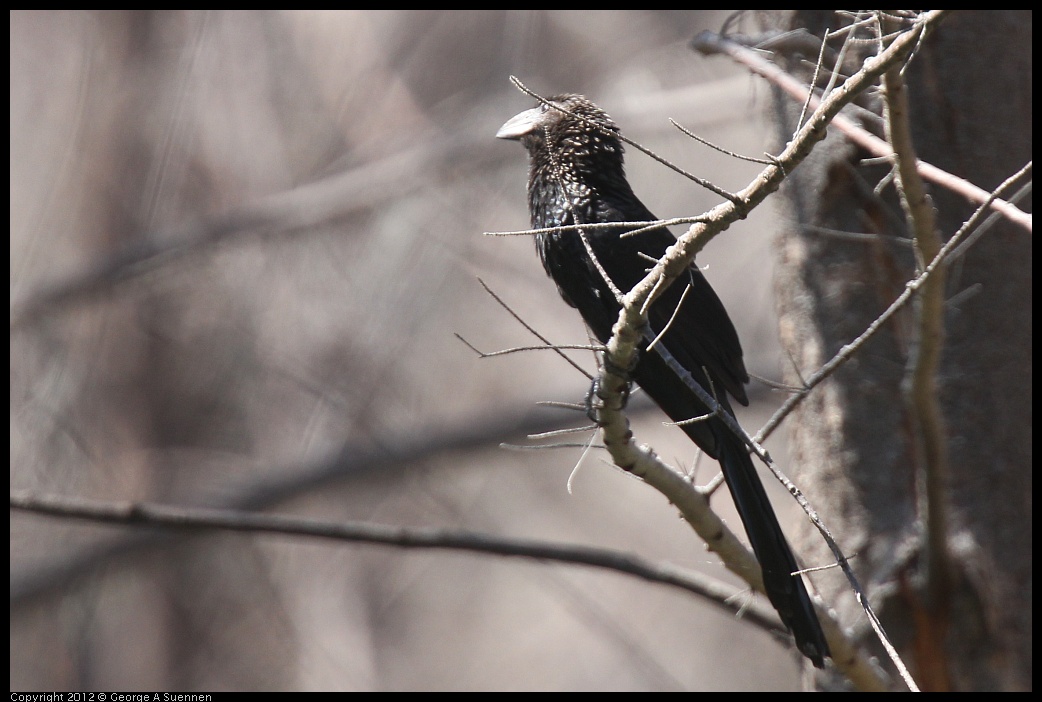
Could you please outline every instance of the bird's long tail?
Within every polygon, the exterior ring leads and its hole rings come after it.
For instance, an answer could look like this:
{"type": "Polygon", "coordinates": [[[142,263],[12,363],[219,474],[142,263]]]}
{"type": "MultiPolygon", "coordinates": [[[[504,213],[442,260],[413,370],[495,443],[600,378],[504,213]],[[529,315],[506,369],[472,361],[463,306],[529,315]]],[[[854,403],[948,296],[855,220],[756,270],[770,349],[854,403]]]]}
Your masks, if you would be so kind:
{"type": "MultiPolygon", "coordinates": [[[[829,655],[829,649],[814,608],[801,576],[790,575],[799,569],[749,454],[736,437],[729,434],[725,436],[719,436],[720,460],[725,478],[755,555],[760,563],[767,595],[785,625],[792,631],[799,650],[819,668],[823,667],[823,658],[829,655]]],[[[726,428],[721,428],[720,433],[727,432],[726,428]]]]}

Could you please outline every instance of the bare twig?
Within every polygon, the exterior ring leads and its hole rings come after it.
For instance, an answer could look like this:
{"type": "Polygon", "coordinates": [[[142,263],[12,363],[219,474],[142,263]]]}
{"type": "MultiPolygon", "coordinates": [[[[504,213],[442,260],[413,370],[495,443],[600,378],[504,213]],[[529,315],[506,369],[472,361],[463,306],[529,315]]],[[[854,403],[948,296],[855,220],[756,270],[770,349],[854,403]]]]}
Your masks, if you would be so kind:
{"type": "MultiPolygon", "coordinates": [[[[946,617],[948,612],[951,560],[949,551],[948,480],[950,469],[947,449],[948,441],[936,381],[944,344],[944,295],[947,267],[942,265],[921,286],[915,309],[918,332],[912,335],[904,388],[905,400],[914,430],[912,443],[915,461],[919,518],[925,521],[925,542],[923,568],[932,616],[946,617]]],[[[933,206],[915,165],[917,158],[912,134],[907,92],[903,77],[903,67],[893,67],[883,76],[884,116],[887,138],[893,149],[898,193],[915,241],[918,262],[932,261],[942,249],[933,206]]],[[[898,20],[884,16],[879,19],[884,32],[896,31],[900,25],[898,20]]],[[[936,627],[925,627],[929,631],[938,631],[936,627]]]]}
{"type": "MultiPolygon", "coordinates": [[[[736,202],[736,196],[704,179],[690,173],[638,143],[622,135],[612,133],[618,138],[663,165],[704,188],[732,202],[736,202]]],[[[518,89],[553,109],[568,113],[573,117],[600,131],[602,127],[583,116],[571,113],[553,104],[546,98],[537,94],[526,86],[515,76],[510,76],[510,80],[518,89]]]]}
{"type": "Polygon", "coordinates": [[[684,134],[708,147],[721,153],[736,159],[765,165],[769,165],[772,161],[765,159],[761,159],[747,156],[736,153],[719,146],[696,134],[680,124],[675,120],[670,117],[669,121],[672,125],[684,134]]]}
{"type": "MultiPolygon", "coordinates": [[[[11,509],[54,517],[139,527],[148,526],[183,532],[216,530],[378,545],[407,549],[438,549],[579,565],[630,575],[647,581],[670,586],[697,594],[724,610],[738,612],[734,588],[702,575],[662,562],[655,562],[630,554],[578,544],[567,544],[500,536],[456,529],[393,526],[362,522],[334,522],[290,515],[195,507],[175,506],[142,502],[113,502],[77,497],[37,494],[27,491],[13,491],[10,497],[11,509]]],[[[783,634],[784,630],[773,613],[762,607],[742,608],[743,619],[774,633],[783,634]]]]}
{"type": "Polygon", "coordinates": [[[574,433],[580,433],[593,430],[597,428],[593,423],[589,425],[560,429],[537,433],[528,435],[528,439],[540,439],[574,433]]]}
{"type": "MultiPolygon", "coordinates": [[[[659,342],[669,330],[673,324],[685,300],[691,289],[691,285],[687,284],[684,288],[679,301],[678,301],[670,318],[664,326],[662,330],[651,340],[646,350],[649,351],[655,348],[659,342]]],[[[707,378],[709,377],[707,373],[707,378]]]]}
{"type": "Polygon", "coordinates": [[[662,226],[671,226],[681,224],[692,224],[703,219],[699,217],[680,217],[676,218],[646,221],[593,223],[586,223],[525,230],[489,232],[484,232],[484,236],[528,236],[540,234],[572,232],[583,230],[589,231],[627,229],[627,234],[632,234],[631,228],[641,231],[662,226]]]}
{"type": "MultiPolygon", "coordinates": [[[[691,44],[704,53],[723,53],[775,84],[794,97],[800,100],[805,99],[809,91],[808,87],[754,51],[710,32],[703,32],[691,44]]],[[[949,189],[978,204],[988,199],[991,207],[1030,232],[1032,228],[1032,216],[1004,200],[989,198],[988,192],[929,163],[917,161],[916,166],[924,179],[949,189]]],[[[833,118],[831,123],[851,140],[871,153],[889,158],[891,150],[886,142],[862,129],[841,115],[833,118]]],[[[950,11],[931,11],[922,18],[930,26],[934,25],[950,11]]],[[[810,101],[816,110],[822,99],[815,96],[810,101]]],[[[918,44],[918,36],[913,38],[918,44]]]]}
{"type": "Polygon", "coordinates": [[[585,344],[562,344],[512,347],[495,351],[489,352],[482,351],[472,344],[460,334],[454,332],[454,336],[474,352],[481,358],[489,358],[529,351],[545,351],[576,350],[603,351],[604,347],[601,345],[585,344]]]}
{"type": "MultiPolygon", "coordinates": [[[[991,203],[989,199],[980,205],[974,213],[946,243],[934,258],[917,277],[905,284],[905,289],[884,312],[871,323],[862,334],[841,349],[807,379],[802,390],[788,399],[765,424],[756,438],[760,440],[771,433],[780,423],[807,395],[810,391],[831,375],[841,366],[900,310],[911,301],[915,293],[933,274],[935,269],[952,258],[955,253],[963,250],[961,244],[971,236],[985,218],[991,203]]],[[[1032,168],[1030,161],[1016,173],[1009,177],[990,194],[989,198],[995,198],[1027,174],[1032,168]]]]}
{"type": "MultiPolygon", "coordinates": [[[[349,444],[308,460],[282,465],[271,465],[249,472],[222,492],[215,507],[234,510],[258,510],[272,507],[294,498],[320,491],[336,481],[359,479],[378,474],[386,478],[404,470],[416,461],[443,454],[488,446],[489,442],[508,437],[520,437],[561,427],[562,420],[551,420],[546,412],[523,411],[499,416],[480,416],[438,431],[408,431],[383,436],[362,445],[349,444]]],[[[10,599],[12,610],[41,598],[96,570],[99,565],[125,562],[129,555],[161,549],[175,542],[174,534],[135,533],[104,539],[71,554],[43,557],[31,567],[11,572],[10,599]]],[[[197,496],[193,499],[204,501],[215,499],[211,495],[197,496]]]]}
{"type": "Polygon", "coordinates": [[[552,343],[537,331],[530,325],[508,305],[479,277],[478,281],[489,295],[495,300],[528,331],[534,336],[545,344],[548,348],[552,348],[566,361],[588,379],[592,379],[592,375],[566,354],[561,351],[561,347],[552,343]]]}

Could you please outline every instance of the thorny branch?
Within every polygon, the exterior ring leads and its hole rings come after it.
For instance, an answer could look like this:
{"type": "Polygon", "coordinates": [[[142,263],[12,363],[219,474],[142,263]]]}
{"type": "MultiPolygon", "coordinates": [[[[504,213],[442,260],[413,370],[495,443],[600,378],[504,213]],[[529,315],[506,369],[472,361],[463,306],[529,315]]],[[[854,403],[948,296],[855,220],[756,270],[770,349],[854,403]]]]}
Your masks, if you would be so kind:
{"type": "MultiPolygon", "coordinates": [[[[693,224],[641,282],[624,296],[621,313],[608,344],[598,389],[601,404],[598,417],[603,426],[604,443],[618,466],[641,477],[664,493],[675,505],[687,487],[675,495],[665,476],[676,472],[659,462],[647,447],[636,446],[622,410],[630,380],[621,369],[630,368],[635,361],[642,338],[648,338],[645,310],[658,291],[668,286],[692,264],[695,256],[705,244],[735,221],[744,217],[778,187],[784,178],[809,154],[815,143],[824,137],[825,128],[856,95],[875,84],[884,72],[903,61],[919,38],[919,34],[940,21],[945,12],[931,12],[922,16],[915,30],[898,35],[890,45],[823,99],[783,152],[745,189],[708,212],[704,220],[693,224]]],[[[867,685],[882,684],[878,671],[843,638],[834,619],[822,616],[822,620],[837,664],[851,680],[862,680],[867,685]]],[[[828,543],[869,616],[874,618],[863,592],[834,539],[796,488],[778,472],[764,451],[733,423],[732,427],[769,466],[797,498],[828,543]]],[[[691,380],[688,385],[712,411],[725,416],[715,399],[691,380]]],[[[904,667],[893,652],[896,665],[904,667]]],[[[913,690],[914,682],[906,678],[913,690]]]]}

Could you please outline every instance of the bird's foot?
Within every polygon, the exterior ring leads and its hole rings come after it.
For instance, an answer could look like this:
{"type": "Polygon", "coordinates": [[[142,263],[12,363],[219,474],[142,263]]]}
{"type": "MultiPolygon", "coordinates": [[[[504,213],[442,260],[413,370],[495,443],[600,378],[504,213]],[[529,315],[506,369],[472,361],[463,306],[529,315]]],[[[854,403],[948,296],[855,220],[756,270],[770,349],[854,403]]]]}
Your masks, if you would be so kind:
{"type": "MultiPolygon", "coordinates": [[[[590,388],[585,398],[585,403],[586,413],[589,419],[598,426],[604,426],[604,424],[599,418],[599,412],[607,406],[602,390],[603,386],[600,379],[595,377],[591,383],[590,388]]],[[[628,383],[620,394],[620,403],[617,409],[624,409],[628,401],[630,394],[630,388],[628,383]]]]}

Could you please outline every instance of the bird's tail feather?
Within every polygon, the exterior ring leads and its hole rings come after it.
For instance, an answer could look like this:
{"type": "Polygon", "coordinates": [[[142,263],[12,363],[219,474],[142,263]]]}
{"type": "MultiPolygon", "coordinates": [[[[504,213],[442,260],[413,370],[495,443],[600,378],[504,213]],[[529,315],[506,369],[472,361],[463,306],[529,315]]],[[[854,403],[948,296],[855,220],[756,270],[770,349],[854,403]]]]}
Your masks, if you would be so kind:
{"type": "Polygon", "coordinates": [[[749,454],[734,435],[718,436],[719,456],[725,478],[755,555],[761,564],[766,593],[785,625],[792,631],[799,650],[819,668],[823,666],[823,658],[829,655],[829,649],[814,608],[801,576],[790,575],[799,569],[749,454]]]}

